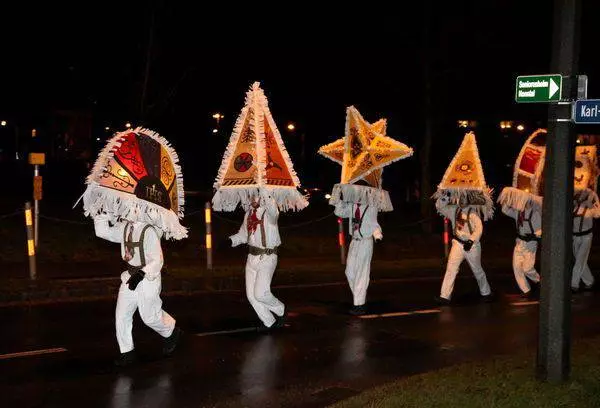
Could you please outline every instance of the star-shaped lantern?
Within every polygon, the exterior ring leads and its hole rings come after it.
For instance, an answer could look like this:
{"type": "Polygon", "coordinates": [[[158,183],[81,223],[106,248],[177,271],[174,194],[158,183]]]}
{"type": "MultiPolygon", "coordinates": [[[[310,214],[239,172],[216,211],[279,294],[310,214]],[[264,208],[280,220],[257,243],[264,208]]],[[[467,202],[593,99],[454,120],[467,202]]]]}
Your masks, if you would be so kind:
{"type": "Polygon", "coordinates": [[[355,107],[347,107],[346,132],[344,137],[330,144],[323,146],[318,150],[320,154],[342,165],[341,184],[352,184],[362,179],[372,186],[381,189],[381,184],[383,168],[395,161],[409,157],[413,154],[413,149],[385,135],[387,128],[387,121],[383,119],[371,124],[364,119],[355,107]]]}

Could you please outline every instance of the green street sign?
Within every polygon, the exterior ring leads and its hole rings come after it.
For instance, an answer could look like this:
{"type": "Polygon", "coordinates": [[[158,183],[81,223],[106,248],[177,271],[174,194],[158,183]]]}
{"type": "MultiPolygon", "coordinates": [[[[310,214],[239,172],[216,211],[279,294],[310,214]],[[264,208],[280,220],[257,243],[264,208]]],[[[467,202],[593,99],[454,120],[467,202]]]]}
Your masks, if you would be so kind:
{"type": "Polygon", "coordinates": [[[558,74],[549,74],[545,75],[540,75],[518,76],[516,81],[515,100],[518,103],[542,103],[557,102],[561,100],[562,82],[562,75],[558,74]]]}

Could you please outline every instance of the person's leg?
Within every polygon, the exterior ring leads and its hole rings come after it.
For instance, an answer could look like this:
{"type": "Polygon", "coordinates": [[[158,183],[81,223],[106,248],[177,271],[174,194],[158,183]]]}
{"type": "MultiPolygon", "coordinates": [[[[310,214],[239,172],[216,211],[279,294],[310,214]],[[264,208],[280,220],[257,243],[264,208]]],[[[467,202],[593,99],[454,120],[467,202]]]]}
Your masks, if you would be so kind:
{"type": "Polygon", "coordinates": [[[366,295],[370,280],[370,271],[373,248],[373,239],[365,239],[358,242],[357,250],[358,254],[356,262],[356,272],[354,280],[353,295],[353,301],[355,306],[360,306],[366,304],[366,295]]]}
{"type": "Polygon", "coordinates": [[[455,280],[459,270],[460,265],[464,258],[464,250],[462,244],[452,239],[452,244],[447,263],[447,266],[442,285],[440,295],[442,299],[450,300],[453,291],[455,280]]]}
{"type": "Polygon", "coordinates": [[[475,243],[469,252],[465,252],[465,257],[477,281],[479,288],[481,296],[487,296],[491,294],[491,291],[485,272],[482,267],[481,262],[481,247],[480,243],[475,243]]]}

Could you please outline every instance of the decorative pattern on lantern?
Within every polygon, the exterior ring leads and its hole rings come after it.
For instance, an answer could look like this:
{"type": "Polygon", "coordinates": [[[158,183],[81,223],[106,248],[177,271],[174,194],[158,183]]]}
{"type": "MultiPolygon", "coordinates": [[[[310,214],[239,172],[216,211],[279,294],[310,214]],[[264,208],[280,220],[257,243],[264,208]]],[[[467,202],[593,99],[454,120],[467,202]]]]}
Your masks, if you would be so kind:
{"type": "Polygon", "coordinates": [[[123,219],[133,222],[146,222],[162,230],[168,238],[180,239],[187,236],[187,230],[178,222],[183,216],[183,207],[184,197],[183,182],[177,154],[163,137],[147,129],[138,128],[115,134],[101,152],[87,181],[88,186],[83,196],[85,213],[91,217],[104,212],[114,219],[123,219]]]}
{"type": "Polygon", "coordinates": [[[237,120],[214,184],[216,190],[213,200],[213,208],[217,211],[234,211],[240,203],[244,207],[250,206],[250,198],[256,194],[260,188],[267,189],[277,204],[280,211],[301,210],[307,206],[308,202],[298,190],[300,182],[293,168],[292,162],[286,150],[282,139],[269,110],[268,102],[260,85],[257,81],[247,93],[245,104],[237,120]]]}

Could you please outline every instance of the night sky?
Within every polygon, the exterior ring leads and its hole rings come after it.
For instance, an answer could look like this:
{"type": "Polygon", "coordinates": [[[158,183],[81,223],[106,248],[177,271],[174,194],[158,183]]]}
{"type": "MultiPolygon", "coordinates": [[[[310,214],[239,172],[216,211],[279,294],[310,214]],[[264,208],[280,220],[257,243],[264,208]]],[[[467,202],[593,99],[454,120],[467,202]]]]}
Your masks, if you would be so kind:
{"type": "MultiPolygon", "coordinates": [[[[197,188],[210,188],[234,120],[243,105],[244,93],[253,81],[260,80],[269,98],[271,110],[305,184],[329,184],[339,178],[339,166],[315,155],[318,146],[343,136],[346,106],[355,105],[367,120],[388,119],[388,134],[414,147],[418,153],[423,134],[424,68],[426,60],[431,61],[433,112],[436,122],[434,148],[439,167],[445,167],[460,143],[461,133],[456,127],[456,119],[476,119],[483,125],[476,130],[487,172],[495,173],[503,160],[483,156],[503,143],[496,124],[502,118],[544,123],[547,106],[514,104],[514,79],[519,74],[548,73],[550,61],[553,1],[500,0],[437,2],[365,2],[362,6],[348,2],[325,8],[324,3],[289,2],[284,6],[265,6],[255,2],[243,7],[233,2],[216,6],[179,4],[162,0],[129,2],[81,2],[76,5],[28,5],[2,12],[0,34],[3,41],[0,69],[0,115],[25,123],[39,121],[56,109],[90,110],[99,137],[105,125],[122,130],[126,121],[151,127],[171,140],[182,157],[186,179],[197,188]],[[153,35],[144,117],[139,108],[151,30],[153,35]],[[299,134],[306,134],[307,161],[299,163],[299,134]],[[217,135],[212,134],[214,112],[221,112],[226,116],[217,135]],[[297,127],[295,134],[285,132],[286,122],[293,121],[297,127]]],[[[600,63],[593,35],[600,10],[600,2],[584,0],[580,71],[589,75],[589,97],[600,97],[600,63]]],[[[409,163],[401,162],[386,170],[386,179],[418,178],[418,158],[409,163]]]]}

